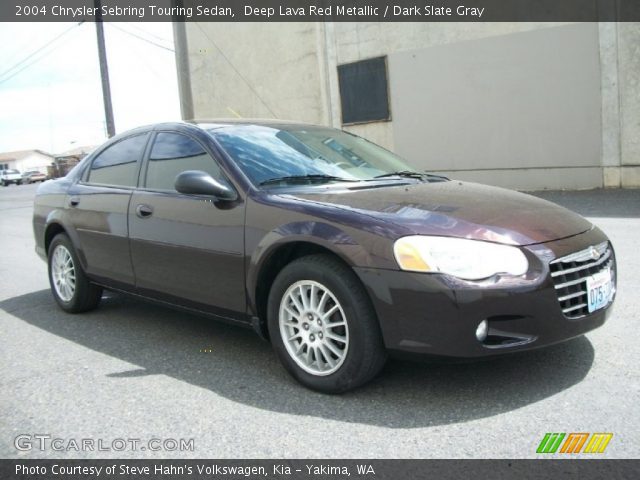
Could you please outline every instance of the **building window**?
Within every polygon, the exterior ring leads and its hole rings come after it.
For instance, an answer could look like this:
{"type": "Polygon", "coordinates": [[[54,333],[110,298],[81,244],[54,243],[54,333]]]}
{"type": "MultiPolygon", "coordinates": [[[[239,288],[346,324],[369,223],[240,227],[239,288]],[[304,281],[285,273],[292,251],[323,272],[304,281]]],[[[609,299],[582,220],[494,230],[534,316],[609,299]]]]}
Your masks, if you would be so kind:
{"type": "Polygon", "coordinates": [[[388,95],[386,57],[380,57],[338,66],[338,74],[342,113],[342,124],[348,124],[377,121],[385,121],[390,120],[390,113],[388,95]]]}

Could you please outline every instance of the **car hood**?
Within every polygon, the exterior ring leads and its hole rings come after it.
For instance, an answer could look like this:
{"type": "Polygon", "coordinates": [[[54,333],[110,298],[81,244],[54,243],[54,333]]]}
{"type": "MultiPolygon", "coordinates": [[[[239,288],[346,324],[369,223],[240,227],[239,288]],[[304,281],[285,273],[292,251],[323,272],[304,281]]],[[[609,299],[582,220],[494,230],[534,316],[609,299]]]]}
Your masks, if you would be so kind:
{"type": "Polygon", "coordinates": [[[560,239],[579,234],[592,228],[592,224],[581,216],[560,206],[530,195],[496,187],[457,181],[409,184],[361,189],[357,187],[337,190],[330,188],[291,192],[292,196],[302,200],[325,204],[353,211],[395,224],[406,228],[406,234],[436,235],[480,240],[515,245],[528,245],[560,239]]]}

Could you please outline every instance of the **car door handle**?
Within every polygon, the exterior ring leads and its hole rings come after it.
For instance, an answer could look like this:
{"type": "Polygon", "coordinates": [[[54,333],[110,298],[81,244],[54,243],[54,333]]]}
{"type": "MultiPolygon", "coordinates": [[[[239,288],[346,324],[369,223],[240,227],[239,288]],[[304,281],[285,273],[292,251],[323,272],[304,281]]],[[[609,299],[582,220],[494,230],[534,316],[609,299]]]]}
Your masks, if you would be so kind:
{"type": "Polygon", "coordinates": [[[69,204],[71,207],[75,207],[79,205],[80,201],[80,198],[76,196],[72,196],[69,200],[69,204]]]}
{"type": "Polygon", "coordinates": [[[151,216],[153,212],[153,208],[147,205],[141,204],[136,206],[136,215],[141,218],[145,218],[151,216]]]}

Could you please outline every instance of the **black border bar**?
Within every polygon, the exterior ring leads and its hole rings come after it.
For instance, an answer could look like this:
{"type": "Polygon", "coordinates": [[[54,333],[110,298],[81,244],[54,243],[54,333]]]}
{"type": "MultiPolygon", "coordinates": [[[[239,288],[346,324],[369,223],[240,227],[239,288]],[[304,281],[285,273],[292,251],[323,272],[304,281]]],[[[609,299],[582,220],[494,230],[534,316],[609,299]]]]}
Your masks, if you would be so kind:
{"type": "MultiPolygon", "coordinates": [[[[154,21],[243,22],[353,22],[357,21],[380,22],[557,22],[640,21],[640,0],[106,0],[102,2],[103,21],[120,21],[135,22],[154,21]]],[[[94,0],[1,0],[0,5],[0,22],[46,22],[95,21],[96,15],[94,0]]]]}
{"type": "Polygon", "coordinates": [[[634,479],[640,477],[640,460],[577,459],[510,460],[210,460],[119,460],[0,460],[0,477],[4,480],[122,480],[126,479],[145,480],[217,480],[246,479],[329,480],[340,479],[360,480],[467,479],[552,479],[556,480],[569,479],[634,479]],[[239,473],[238,466],[247,469],[254,468],[254,473],[249,474],[239,473]],[[206,472],[199,473],[198,466],[212,468],[206,472]],[[56,475],[56,471],[66,473],[56,475]]]}

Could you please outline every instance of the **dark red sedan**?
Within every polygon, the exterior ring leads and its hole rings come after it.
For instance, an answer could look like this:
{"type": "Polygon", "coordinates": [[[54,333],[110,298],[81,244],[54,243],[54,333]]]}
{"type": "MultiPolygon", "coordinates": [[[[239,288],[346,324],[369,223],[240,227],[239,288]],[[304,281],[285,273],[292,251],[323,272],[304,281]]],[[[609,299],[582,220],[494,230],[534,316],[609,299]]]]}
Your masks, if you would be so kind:
{"type": "Polygon", "coordinates": [[[288,371],[305,386],[325,392],[343,392],[365,383],[380,371],[388,354],[482,357],[544,346],[574,338],[604,323],[616,294],[616,268],[614,250],[606,235],[584,218],[547,201],[509,190],[451,180],[415,170],[398,156],[357,136],[331,128],[292,123],[242,120],[160,124],[123,133],[96,149],[65,177],[38,187],[33,220],[37,252],[48,261],[52,294],[61,308],[74,314],[97,307],[104,287],[250,327],[269,340],[288,371]]]}

